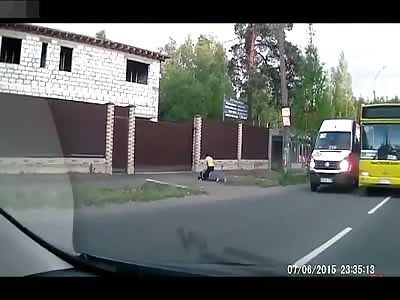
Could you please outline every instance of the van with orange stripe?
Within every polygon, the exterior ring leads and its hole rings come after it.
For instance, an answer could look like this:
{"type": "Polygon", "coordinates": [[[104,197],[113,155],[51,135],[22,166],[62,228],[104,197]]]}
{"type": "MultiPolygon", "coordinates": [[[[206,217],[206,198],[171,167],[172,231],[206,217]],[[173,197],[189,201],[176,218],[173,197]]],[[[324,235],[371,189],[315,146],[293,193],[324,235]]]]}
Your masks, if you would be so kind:
{"type": "Polygon", "coordinates": [[[311,191],[315,192],[321,185],[338,185],[350,187],[356,187],[358,183],[358,166],[360,154],[360,126],[356,121],[349,119],[332,119],[323,121],[319,131],[309,165],[310,185],[311,191]]]}

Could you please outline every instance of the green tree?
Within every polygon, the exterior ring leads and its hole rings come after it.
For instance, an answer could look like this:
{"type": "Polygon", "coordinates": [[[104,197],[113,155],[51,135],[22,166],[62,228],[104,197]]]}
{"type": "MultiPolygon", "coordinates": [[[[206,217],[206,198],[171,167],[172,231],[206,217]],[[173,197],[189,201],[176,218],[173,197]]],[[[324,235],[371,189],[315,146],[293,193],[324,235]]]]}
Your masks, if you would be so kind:
{"type": "Polygon", "coordinates": [[[318,131],[319,127],[323,120],[331,117],[333,113],[331,109],[331,101],[329,85],[327,76],[319,57],[317,49],[313,44],[309,44],[306,49],[304,62],[301,66],[300,71],[300,78],[297,84],[295,101],[292,108],[294,116],[294,125],[297,130],[303,134],[308,135],[313,135],[318,131]]]}
{"type": "Polygon", "coordinates": [[[253,107],[252,111],[253,115],[252,116],[253,124],[262,127],[270,127],[277,128],[281,123],[281,117],[279,112],[273,102],[273,98],[271,90],[268,86],[264,88],[261,88],[256,90],[256,91],[253,95],[253,107]]]}
{"type": "Polygon", "coordinates": [[[398,96],[396,94],[395,97],[391,98],[387,97],[389,96],[384,97],[382,96],[372,101],[372,103],[400,103],[400,100],[398,96]]]}
{"type": "Polygon", "coordinates": [[[175,41],[171,40],[162,50],[167,53],[170,57],[164,64],[161,71],[162,77],[160,83],[160,119],[174,121],[187,121],[192,120],[195,114],[201,114],[203,117],[216,120],[222,118],[223,101],[224,97],[232,96],[232,88],[229,76],[227,70],[227,59],[224,47],[211,36],[200,35],[195,45],[189,36],[182,45],[178,47],[175,41]]]}
{"type": "Polygon", "coordinates": [[[348,65],[345,59],[343,51],[340,56],[339,64],[336,68],[332,70],[332,78],[333,106],[335,110],[335,115],[342,118],[353,117],[355,116],[355,110],[352,91],[352,81],[350,73],[348,71],[348,65]]]}
{"type": "Polygon", "coordinates": [[[105,30],[102,30],[96,33],[96,38],[100,39],[105,40],[106,38],[105,30]]]}
{"type": "Polygon", "coordinates": [[[355,108],[355,116],[356,120],[360,120],[361,114],[361,109],[362,105],[367,103],[367,102],[361,95],[358,99],[354,98],[355,108]]]}
{"type": "MultiPolygon", "coordinates": [[[[281,99],[281,95],[279,59],[279,49],[275,30],[272,24],[267,24],[263,23],[257,24],[237,23],[235,26],[235,31],[238,41],[231,49],[232,57],[229,64],[229,73],[232,79],[235,92],[243,99],[249,102],[249,110],[256,123],[263,119],[268,115],[275,120],[280,118],[281,99]],[[252,26],[255,26],[254,66],[252,70],[249,69],[249,61],[251,45],[252,26]],[[261,110],[262,106],[268,112],[261,110]],[[261,103],[263,99],[268,103],[261,103]]],[[[302,58],[301,53],[297,46],[296,46],[285,40],[286,77],[288,82],[289,96],[289,104],[292,102],[295,94],[296,83],[299,73],[299,68],[302,58]]],[[[285,29],[292,30],[292,24],[288,24],[285,29]]]]}

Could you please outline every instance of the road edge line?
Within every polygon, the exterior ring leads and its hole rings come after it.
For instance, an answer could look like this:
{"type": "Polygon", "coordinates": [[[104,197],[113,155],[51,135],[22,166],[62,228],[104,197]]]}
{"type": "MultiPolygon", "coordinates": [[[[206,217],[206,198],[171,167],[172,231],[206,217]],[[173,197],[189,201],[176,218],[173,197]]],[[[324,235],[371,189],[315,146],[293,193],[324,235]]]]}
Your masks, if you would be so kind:
{"type": "Polygon", "coordinates": [[[156,180],[147,178],[146,181],[155,183],[165,185],[174,186],[178,188],[181,188],[186,189],[189,187],[182,185],[172,184],[170,183],[156,180]]]}
{"type": "Polygon", "coordinates": [[[331,246],[336,242],[338,241],[351,231],[353,229],[350,227],[346,227],[346,228],[327,241],[304,256],[295,262],[293,265],[300,267],[310,261],[316,257],[331,246]]]}

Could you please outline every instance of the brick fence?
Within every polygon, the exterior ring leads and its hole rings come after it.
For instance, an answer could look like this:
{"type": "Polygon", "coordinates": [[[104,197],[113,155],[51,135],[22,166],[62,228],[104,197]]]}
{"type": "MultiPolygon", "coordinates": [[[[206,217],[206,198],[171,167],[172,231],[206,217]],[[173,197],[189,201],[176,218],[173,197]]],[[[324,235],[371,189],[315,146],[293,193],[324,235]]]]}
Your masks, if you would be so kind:
{"type": "Polygon", "coordinates": [[[134,106],[122,107],[111,104],[93,104],[71,101],[37,98],[18,95],[14,96],[2,97],[3,102],[0,114],[0,141],[0,173],[66,173],[71,172],[112,174],[119,172],[130,174],[148,171],[191,171],[198,172],[205,167],[204,157],[208,154],[212,155],[216,161],[216,168],[225,170],[240,169],[266,169],[270,167],[271,137],[268,129],[249,126],[239,123],[211,121],[204,119],[199,115],[195,116],[193,122],[180,123],[144,120],[138,117],[134,106]]]}
{"type": "Polygon", "coordinates": [[[192,171],[198,172],[205,168],[205,156],[208,154],[212,155],[215,160],[216,165],[216,169],[228,170],[243,169],[267,169],[270,167],[269,160],[269,130],[266,128],[251,127],[240,123],[224,123],[202,120],[201,116],[194,116],[194,126],[192,171]]]}

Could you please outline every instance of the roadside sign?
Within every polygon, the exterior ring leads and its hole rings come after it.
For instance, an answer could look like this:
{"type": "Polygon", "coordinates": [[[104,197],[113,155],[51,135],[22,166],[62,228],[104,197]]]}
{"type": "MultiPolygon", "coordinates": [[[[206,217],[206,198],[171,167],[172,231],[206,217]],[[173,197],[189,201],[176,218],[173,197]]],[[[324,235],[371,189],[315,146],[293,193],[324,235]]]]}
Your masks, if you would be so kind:
{"type": "Polygon", "coordinates": [[[282,117],[290,117],[290,109],[289,107],[286,107],[282,108],[282,117]]]}
{"type": "Polygon", "coordinates": [[[247,120],[248,118],[248,105],[243,102],[232,99],[228,99],[224,100],[224,112],[223,110],[224,117],[226,117],[243,120],[247,120]]]}
{"type": "Polygon", "coordinates": [[[283,126],[288,127],[291,125],[290,121],[290,117],[288,116],[284,116],[283,119],[283,126]]]}

